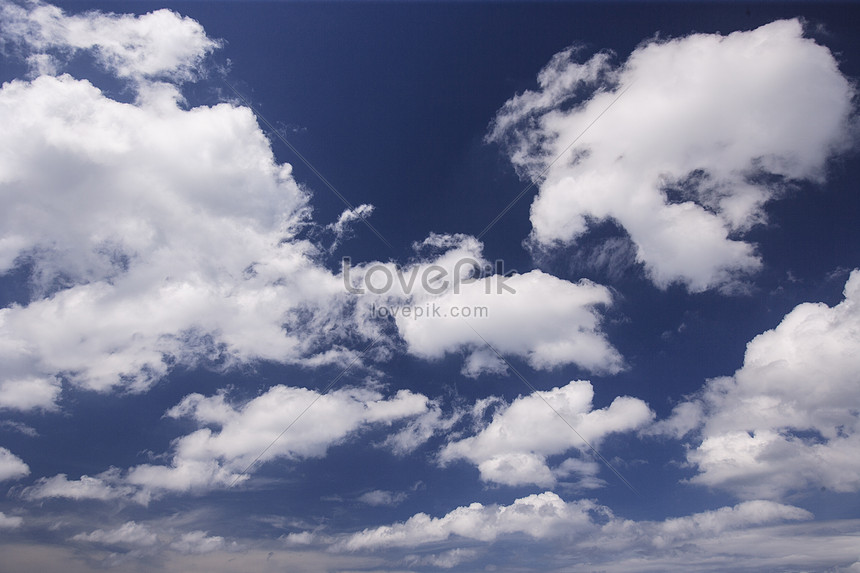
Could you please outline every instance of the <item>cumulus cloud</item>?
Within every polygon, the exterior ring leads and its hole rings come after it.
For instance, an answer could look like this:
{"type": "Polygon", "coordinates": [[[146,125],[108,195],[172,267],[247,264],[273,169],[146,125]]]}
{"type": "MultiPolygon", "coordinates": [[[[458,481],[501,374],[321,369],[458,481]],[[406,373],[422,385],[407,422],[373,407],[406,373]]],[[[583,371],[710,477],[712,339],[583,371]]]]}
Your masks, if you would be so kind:
{"type": "Polygon", "coordinates": [[[8,516],[4,513],[0,511],[0,529],[13,529],[19,527],[23,522],[23,518],[19,516],[8,516]]]}
{"type": "Polygon", "coordinates": [[[159,10],[139,16],[90,12],[78,15],[67,15],[60,8],[39,2],[33,2],[20,6],[4,0],[0,5],[4,26],[0,41],[20,47],[27,53],[31,64],[37,72],[54,72],[60,61],[79,51],[90,51],[105,68],[120,77],[137,79],[167,77],[174,81],[194,78],[204,57],[218,46],[218,42],[207,37],[201,25],[192,19],[166,9],[159,10]]]}
{"type": "MultiPolygon", "coordinates": [[[[60,380],[52,376],[25,376],[16,378],[10,378],[0,381],[0,408],[26,411],[38,409],[45,410],[55,409],[57,400],[62,389],[60,380]]],[[[0,355],[4,355],[1,349],[0,355]]]]}
{"type": "Polygon", "coordinates": [[[182,535],[170,545],[171,548],[182,553],[199,555],[212,552],[221,549],[225,546],[225,541],[223,537],[219,536],[209,536],[207,532],[203,531],[192,531],[182,535]]]}
{"type": "Polygon", "coordinates": [[[544,487],[554,485],[560,477],[578,474],[586,480],[581,484],[592,488],[600,483],[594,478],[598,467],[595,461],[570,458],[551,468],[548,458],[574,450],[587,457],[591,452],[583,439],[596,448],[604,437],[612,433],[632,431],[645,425],[655,416],[646,403],[639,399],[628,397],[618,397],[606,408],[594,409],[592,403],[594,391],[589,381],[573,381],[565,386],[518,398],[509,405],[500,405],[493,414],[492,419],[472,436],[450,443],[444,447],[439,456],[441,462],[446,463],[459,459],[466,459],[478,467],[482,480],[507,485],[537,484],[544,487]],[[576,434],[567,424],[576,429],[576,434]]]}
{"type": "Polygon", "coordinates": [[[188,395],[166,414],[171,417],[192,419],[201,428],[174,441],[169,465],[143,464],[121,471],[115,468],[94,477],[84,476],[77,480],[70,480],[63,474],[40,480],[22,491],[23,498],[32,500],[49,498],[94,499],[125,499],[144,504],[154,497],[169,492],[203,492],[245,481],[256,467],[255,461],[260,464],[276,459],[294,460],[323,457],[331,446],[342,442],[362,429],[375,425],[391,425],[411,420],[427,412],[431,403],[425,396],[403,389],[387,397],[376,391],[356,388],[345,388],[323,395],[314,390],[277,385],[255,398],[243,403],[231,403],[223,392],[209,397],[198,394],[188,395]]]}
{"type": "Polygon", "coordinates": [[[4,481],[14,479],[18,479],[27,476],[30,472],[29,466],[20,458],[4,447],[0,447],[0,481],[4,481]]]}
{"type": "MultiPolygon", "coordinates": [[[[423,547],[462,546],[440,554],[405,556],[406,563],[430,564],[447,554],[456,563],[474,558],[502,539],[509,541],[526,538],[539,543],[552,543],[565,548],[555,554],[554,563],[577,563],[582,565],[611,564],[629,556],[642,560],[640,567],[647,565],[650,559],[660,559],[676,554],[701,555],[701,545],[717,540],[742,546],[744,536],[760,527],[813,519],[812,515],[803,509],[767,501],[754,501],[663,521],[632,521],[615,516],[611,510],[591,500],[565,501],[553,492],[546,492],[517,499],[510,505],[486,505],[475,503],[457,508],[437,519],[420,512],[403,522],[372,528],[341,536],[330,546],[337,551],[377,551],[395,548],[418,549],[423,547]]],[[[448,561],[442,558],[438,566],[448,561]]]]}
{"type": "Polygon", "coordinates": [[[135,488],[121,483],[121,476],[120,471],[114,468],[95,476],[82,475],[79,479],[69,480],[66,474],[58,474],[49,478],[39,478],[34,484],[23,489],[21,493],[22,498],[32,501],[55,498],[62,498],[76,500],[91,499],[104,501],[125,498],[130,498],[141,503],[146,503],[150,497],[135,488]]]}
{"type": "Polygon", "coordinates": [[[574,284],[537,270],[522,274],[502,275],[482,256],[483,245],[470,235],[432,235],[416,246],[420,260],[402,268],[392,263],[377,262],[357,265],[344,273],[344,279],[359,297],[358,315],[378,318],[392,317],[411,354],[427,359],[438,359],[450,353],[466,353],[463,373],[473,377],[487,373],[498,374],[506,370],[503,362],[487,346],[487,342],[500,353],[524,358],[533,368],[547,369],[572,363],[592,372],[615,373],[624,367],[623,359],[601,331],[601,309],[613,304],[609,289],[586,280],[574,284]]]}
{"type": "Polygon", "coordinates": [[[764,204],[781,196],[788,185],[799,180],[823,181],[827,158],[848,145],[847,126],[851,125],[853,87],[842,75],[830,50],[804,37],[801,22],[789,19],[731,35],[698,34],[667,41],[648,41],[636,49],[622,66],[614,66],[610,56],[602,52],[578,64],[579,49],[569,49],[556,55],[538,76],[539,89],[514,96],[499,112],[486,139],[503,144],[520,175],[539,181],[539,193],[531,206],[532,240],[541,247],[573,244],[597,222],[612,221],[620,226],[635,245],[637,259],[660,288],[679,281],[693,291],[727,286],[761,266],[754,245],[743,240],[744,233],[765,219],[764,204]],[[606,110],[592,128],[587,126],[606,110]]]}
{"type": "Polygon", "coordinates": [[[487,506],[477,503],[458,508],[439,518],[434,518],[422,513],[414,515],[405,522],[361,531],[350,536],[342,541],[339,547],[345,550],[375,549],[385,547],[412,547],[446,540],[452,536],[489,542],[504,534],[519,533],[535,538],[541,538],[569,534],[580,528],[588,528],[591,524],[590,511],[597,509],[597,505],[587,499],[567,503],[554,493],[546,492],[518,499],[508,506],[487,506]]]}
{"type": "MultiPolygon", "coordinates": [[[[152,81],[135,83],[136,102],[124,103],[111,99],[89,82],[66,75],[40,75],[29,81],[15,80],[0,87],[0,121],[4,126],[4,146],[0,156],[0,274],[23,268],[30,276],[32,300],[0,309],[0,407],[24,410],[55,407],[63,380],[90,389],[144,391],[176,365],[229,364],[258,360],[317,365],[352,358],[349,343],[367,327],[340,320],[348,301],[339,279],[314,261],[318,249],[295,236],[309,215],[308,196],[292,178],[290,165],[277,163],[251,109],[225,104],[184,109],[176,84],[152,81]]],[[[165,10],[141,16],[106,15],[95,12],[66,17],[59,9],[38,4],[25,7],[4,3],[4,37],[28,50],[94,50],[107,70],[121,77],[164,77],[174,82],[190,78],[199,61],[216,45],[196,22],[165,10]]]]}
{"type": "Polygon", "coordinates": [[[845,285],[843,301],[831,308],[821,302],[801,304],[788,313],[777,327],[754,338],[747,347],[743,366],[732,376],[709,380],[699,394],[678,406],[668,420],[658,423],[656,430],[671,435],[682,436],[692,431],[693,446],[686,457],[699,471],[691,482],[726,489],[744,498],[778,498],[790,492],[822,487],[841,492],[857,491],[860,487],[860,428],[858,386],[860,373],[860,271],[854,270],[845,285]]]}
{"type": "Polygon", "coordinates": [[[120,545],[132,547],[150,547],[154,545],[158,542],[158,538],[156,534],[149,529],[146,525],[137,523],[132,520],[115,529],[108,530],[98,529],[89,533],[83,533],[75,535],[71,539],[75,541],[81,541],[97,543],[109,545],[120,545]]]}
{"type": "Polygon", "coordinates": [[[511,505],[485,505],[477,503],[459,507],[440,517],[419,513],[404,521],[347,534],[329,536],[307,532],[307,543],[322,542],[332,551],[382,554],[409,566],[424,565],[446,568],[474,560],[484,566],[528,564],[529,569],[577,571],[687,571],[691,568],[703,571],[782,569],[823,569],[849,565],[856,561],[856,549],[851,545],[860,525],[856,520],[816,524],[811,513],[800,508],[764,500],[749,501],[708,511],[656,521],[636,521],[616,516],[610,509],[591,500],[566,501],[551,491],[516,499],[511,505]],[[502,545],[518,547],[514,562],[505,561],[513,556],[503,552],[502,545]],[[493,553],[503,553],[502,561],[493,561],[493,553]]]}
{"type": "Polygon", "coordinates": [[[278,385],[245,404],[235,406],[227,402],[223,394],[207,397],[193,393],[167,413],[171,416],[192,418],[201,425],[221,427],[217,432],[206,426],[175,441],[173,459],[169,466],[144,464],[130,469],[127,478],[130,483],[157,490],[186,491],[223,485],[229,485],[240,478],[240,473],[258,457],[261,464],[277,458],[298,459],[324,456],[329,447],[345,439],[360,428],[373,424],[389,424],[425,413],[428,407],[428,398],[403,389],[387,399],[379,392],[363,389],[349,388],[322,395],[312,390],[278,385]],[[296,420],[287,433],[279,438],[286,425],[296,420]]]}

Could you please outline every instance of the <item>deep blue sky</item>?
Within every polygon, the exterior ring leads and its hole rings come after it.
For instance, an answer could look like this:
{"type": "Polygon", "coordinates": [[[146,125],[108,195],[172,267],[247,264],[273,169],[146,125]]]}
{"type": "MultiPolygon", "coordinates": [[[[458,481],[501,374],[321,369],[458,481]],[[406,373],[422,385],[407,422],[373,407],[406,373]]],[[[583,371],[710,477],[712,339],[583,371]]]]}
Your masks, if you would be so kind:
{"type": "MultiPolygon", "coordinates": [[[[758,3],[480,3],[202,2],[58,2],[69,15],[92,10],[139,15],[166,7],[199,22],[208,37],[224,42],[206,61],[209,77],[182,86],[186,109],[235,99],[225,82],[235,87],[352,205],[371,204],[376,208],[369,220],[393,246],[393,250],[358,222],[351,236],[318,262],[336,274],[342,258],[407,264],[416,259],[412,246],[432,233],[477,235],[529,182],[517,176],[503,148],[484,139],[498,110],[514,95],[537,88],[536,75],[555,54],[572,45],[581,46],[580,60],[611,50],[613,65],[622,65],[637,46],[653,39],[753,30],[775,20],[799,17],[805,22],[806,36],[827,47],[850,83],[860,78],[860,7],[850,4],[758,3]]],[[[343,362],[318,367],[249,359],[227,369],[204,361],[176,366],[144,393],[96,392],[64,380],[57,409],[2,410],[3,419],[35,429],[37,438],[7,425],[0,428],[0,445],[28,464],[29,474],[8,484],[0,510],[25,520],[9,534],[14,542],[77,548],[87,567],[104,558],[91,548],[103,548],[156,568],[169,566],[132,545],[75,545],[72,536],[133,522],[172,531],[203,530],[246,548],[287,552],[282,535],[312,530],[333,537],[309,546],[324,553],[340,536],[405,520],[422,511],[435,518],[474,502],[505,505],[532,494],[553,490],[568,502],[586,497],[633,521],[658,521],[731,506],[746,498],[731,490],[684,483],[699,472],[684,457],[697,440],[640,436],[634,430],[610,435],[600,442],[600,451],[639,491],[635,495],[601,463],[602,488],[581,491],[528,484],[512,486],[482,481],[476,464],[461,459],[442,468],[435,458],[446,443],[474,432],[470,421],[437,433],[406,456],[396,456],[380,446],[393,426],[363,428],[319,458],[267,461],[241,486],[162,495],[145,506],[121,500],[27,500],[23,490],[44,478],[66,473],[69,480],[147,463],[165,463],[173,441],[201,427],[195,420],[164,417],[164,413],[194,391],[208,397],[227,387],[235,404],[255,398],[278,384],[322,390],[345,369],[343,362]],[[405,492],[399,504],[372,506],[356,500],[362,492],[405,492]],[[260,520],[263,515],[283,518],[278,527],[260,520]],[[52,531],[52,519],[68,525],[52,531]]],[[[668,418],[674,406],[700,390],[707,379],[730,375],[743,366],[745,347],[756,335],[778,326],[786,314],[804,301],[838,305],[851,269],[860,268],[860,164],[855,147],[828,160],[826,183],[797,181],[764,208],[769,221],[743,236],[756,246],[764,266],[750,277],[747,293],[691,292],[683,284],[655,287],[639,263],[619,269],[583,265],[576,251],[600,244],[599,232],[539,258],[523,244],[532,229],[528,210],[539,190],[533,187],[482,239],[484,257],[524,274],[537,268],[566,281],[592,280],[611,289],[615,301],[603,314],[602,331],[628,364],[621,373],[601,373],[570,363],[540,370],[514,354],[508,360],[539,391],[562,386],[573,380],[591,380],[596,410],[625,395],[644,400],[660,420],[668,418]]],[[[497,395],[509,402],[531,391],[516,375],[486,374],[474,379],[461,375],[462,352],[431,361],[410,353],[391,327],[393,355],[374,363],[389,395],[402,388],[438,400],[444,413],[468,409],[479,400],[497,395]]],[[[546,550],[532,537],[512,534],[487,554],[477,540],[462,545],[479,547],[479,555],[452,570],[547,570],[573,562],[612,562],[612,557],[572,558],[553,544],[546,550]]],[[[295,180],[311,192],[312,220],[321,226],[334,222],[346,207],[298,157],[262,124],[277,163],[291,163],[295,180]]],[[[813,512],[816,522],[860,519],[857,488],[833,493],[813,485],[775,499],[813,512]]],[[[114,100],[134,102],[133,90],[81,53],[69,61],[64,71],[89,80],[114,100]]],[[[5,307],[37,302],[25,258],[0,278],[0,299],[5,307]]],[[[438,570],[403,555],[451,549],[454,542],[382,553],[377,566],[356,562],[356,570],[438,570]]],[[[5,54],[0,80],[27,77],[20,56],[5,54]]],[[[849,566],[851,562],[775,563],[779,571],[806,566],[813,570],[849,566]]],[[[352,369],[335,387],[367,384],[368,370],[352,369]]],[[[305,229],[303,237],[329,244],[331,239],[318,229],[305,229]]]]}

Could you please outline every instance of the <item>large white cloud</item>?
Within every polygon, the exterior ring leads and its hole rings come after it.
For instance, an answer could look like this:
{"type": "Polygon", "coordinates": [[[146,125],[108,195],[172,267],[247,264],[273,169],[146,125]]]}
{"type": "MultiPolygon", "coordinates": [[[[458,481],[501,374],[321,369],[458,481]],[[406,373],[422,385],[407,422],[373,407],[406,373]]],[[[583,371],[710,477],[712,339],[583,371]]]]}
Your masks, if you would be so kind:
{"type": "Polygon", "coordinates": [[[143,79],[155,76],[176,81],[191,78],[196,65],[216,45],[195,21],[162,11],[138,17],[91,13],[70,17],[53,7],[36,4],[26,8],[3,3],[10,23],[3,36],[31,51],[53,47],[60,50],[94,49],[107,69],[120,77],[134,77],[135,102],[116,102],[87,81],[64,75],[40,75],[31,81],[14,80],[0,88],[0,121],[4,126],[4,144],[0,153],[0,274],[19,267],[30,270],[32,301],[0,309],[0,407],[26,409],[54,407],[63,381],[98,391],[118,387],[134,391],[146,390],[175,364],[194,365],[202,360],[222,364],[261,359],[317,365],[355,356],[333,339],[349,344],[360,327],[338,319],[348,302],[340,280],[315,262],[316,247],[295,237],[296,230],[309,219],[308,196],[292,178],[290,165],[276,163],[269,143],[250,109],[226,104],[186,109],[175,84],[143,79]]]}
{"type": "Polygon", "coordinates": [[[351,268],[344,278],[359,294],[358,315],[378,319],[392,317],[411,354],[428,359],[438,359],[449,353],[466,353],[462,374],[475,377],[483,373],[502,373],[507,369],[504,363],[487,344],[500,353],[525,359],[533,368],[546,369],[573,363],[591,372],[616,373],[624,367],[623,359],[602,333],[602,309],[612,304],[612,295],[606,287],[584,280],[574,284],[537,270],[522,274],[501,275],[498,268],[483,257],[483,245],[470,235],[432,235],[416,246],[419,260],[400,269],[393,263],[365,263],[351,268]]]}
{"type": "Polygon", "coordinates": [[[446,568],[473,561],[470,571],[488,567],[556,571],[674,571],[847,570],[857,561],[856,538],[860,525],[856,519],[816,523],[810,511],[761,499],[689,515],[654,521],[637,521],[616,516],[610,509],[591,500],[566,501],[551,491],[519,498],[509,505],[485,505],[477,503],[459,507],[438,518],[420,512],[401,522],[369,528],[350,534],[330,535],[310,533],[305,541],[355,555],[378,554],[387,556],[389,564],[428,565],[446,568]]]}
{"type": "MultiPolygon", "coordinates": [[[[331,536],[310,534],[312,538],[338,551],[362,552],[383,551],[392,556],[399,550],[425,551],[406,555],[403,559],[406,563],[444,566],[487,556],[495,543],[516,544],[528,538],[533,555],[532,566],[549,567],[540,558],[541,551],[552,552],[552,570],[588,571],[593,570],[636,571],[683,570],[695,562],[697,570],[755,570],[756,565],[767,562],[773,565],[850,564],[854,557],[846,543],[839,545],[838,540],[821,538],[832,552],[829,556],[819,555],[811,540],[795,545],[795,552],[787,557],[783,550],[794,541],[795,531],[776,529],[787,523],[812,520],[813,515],[801,508],[760,500],[661,521],[635,521],[618,517],[608,508],[590,500],[565,501],[553,492],[545,492],[518,499],[509,505],[486,505],[475,503],[457,508],[439,518],[419,513],[402,522],[365,529],[356,533],[331,536]],[[750,558],[751,544],[769,538],[755,557],[757,563],[751,567],[744,560],[750,558]]],[[[855,523],[844,529],[857,529],[855,523]]]]}
{"type": "Polygon", "coordinates": [[[477,503],[458,508],[439,518],[434,518],[422,513],[413,516],[403,523],[367,529],[350,536],[340,542],[339,547],[348,550],[372,549],[384,547],[413,547],[446,540],[453,535],[486,542],[495,540],[501,535],[515,533],[525,534],[534,538],[542,538],[576,534],[577,530],[585,531],[593,526],[590,512],[601,508],[589,500],[579,500],[567,503],[551,491],[518,499],[508,506],[487,506],[477,503]]]}
{"type": "Polygon", "coordinates": [[[778,498],[789,492],[823,487],[840,492],[857,491],[860,487],[860,322],[860,271],[854,270],[845,285],[843,301],[831,308],[821,302],[801,304],[788,313],[777,327],[754,338],[747,346],[743,367],[732,376],[709,380],[698,395],[678,406],[672,417],[655,425],[656,431],[680,437],[692,431],[696,440],[686,457],[699,471],[692,482],[726,489],[742,497],[778,498]]]}
{"type": "Polygon", "coordinates": [[[583,64],[573,61],[579,50],[571,49],[556,55],[538,77],[539,89],[512,97],[498,113],[487,139],[505,144],[519,173],[534,180],[545,170],[531,209],[532,237],[541,246],[572,244],[597,221],[613,221],[625,229],[651,279],[661,288],[678,281],[694,291],[728,285],[761,265],[755,246],[742,240],[745,231],[764,220],[763,204],[782,195],[787,181],[824,179],[826,158],[846,145],[853,91],[828,49],[804,37],[801,22],[791,19],[726,36],[699,34],[668,41],[650,41],[637,48],[623,65],[614,67],[606,54],[598,54],[583,64]],[[576,138],[605,110],[608,110],[577,142],[576,138]]]}
{"type": "Polygon", "coordinates": [[[575,450],[590,457],[591,451],[586,442],[597,449],[604,437],[612,433],[634,430],[648,423],[655,415],[642,400],[629,397],[618,397],[607,407],[595,410],[592,405],[593,389],[588,381],[574,381],[564,386],[518,398],[510,404],[498,407],[491,420],[473,436],[449,443],[441,452],[439,458],[444,463],[459,459],[467,459],[478,467],[482,480],[508,485],[536,484],[544,487],[554,485],[559,478],[565,478],[572,473],[580,475],[584,480],[581,485],[592,487],[599,483],[594,477],[598,468],[595,460],[573,457],[551,468],[547,458],[575,450]]]}

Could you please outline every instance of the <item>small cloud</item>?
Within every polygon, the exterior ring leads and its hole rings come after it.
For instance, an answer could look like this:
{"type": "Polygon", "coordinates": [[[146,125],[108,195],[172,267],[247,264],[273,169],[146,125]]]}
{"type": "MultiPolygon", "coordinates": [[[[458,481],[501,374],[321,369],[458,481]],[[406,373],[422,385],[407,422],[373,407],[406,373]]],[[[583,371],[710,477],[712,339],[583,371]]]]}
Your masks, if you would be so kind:
{"type": "Polygon", "coordinates": [[[130,521],[117,528],[108,530],[98,529],[89,533],[83,533],[75,535],[71,539],[74,541],[97,543],[107,545],[120,545],[130,547],[150,547],[158,543],[158,536],[153,532],[144,524],[138,524],[134,521],[130,521]]]}
{"type": "Polygon", "coordinates": [[[175,541],[170,544],[171,548],[181,553],[190,554],[203,554],[212,552],[221,549],[225,546],[225,541],[223,537],[217,536],[210,536],[204,531],[193,531],[182,535],[175,541]]]}
{"type": "Polygon", "coordinates": [[[8,516],[4,513],[0,511],[0,529],[14,529],[20,527],[23,522],[23,518],[19,516],[8,516]]]}
{"type": "Polygon", "coordinates": [[[22,459],[15,455],[8,449],[0,447],[0,481],[18,479],[29,475],[30,471],[29,467],[22,459]]]}
{"type": "Polygon", "coordinates": [[[380,490],[374,490],[363,494],[357,498],[357,501],[373,506],[395,506],[400,504],[407,498],[407,494],[404,492],[395,492],[380,490]]]}

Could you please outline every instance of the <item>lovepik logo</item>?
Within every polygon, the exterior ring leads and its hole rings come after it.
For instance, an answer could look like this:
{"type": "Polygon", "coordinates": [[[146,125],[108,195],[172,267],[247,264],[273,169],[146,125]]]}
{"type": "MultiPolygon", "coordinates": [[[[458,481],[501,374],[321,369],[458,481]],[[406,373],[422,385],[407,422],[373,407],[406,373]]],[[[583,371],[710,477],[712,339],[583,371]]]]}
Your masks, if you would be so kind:
{"type": "Polygon", "coordinates": [[[516,289],[504,283],[515,271],[504,272],[504,261],[498,259],[494,265],[487,263],[483,264],[478,260],[468,257],[458,260],[450,273],[445,267],[437,264],[427,266],[413,265],[405,275],[401,267],[396,267],[394,272],[386,265],[377,262],[367,268],[358,282],[362,282],[364,287],[354,285],[351,276],[351,257],[343,257],[342,264],[344,287],[349,292],[355,294],[384,294],[389,292],[395,284],[395,279],[405,295],[411,296],[418,287],[427,293],[437,295],[444,293],[451,288],[453,294],[460,294],[460,285],[471,284],[485,279],[484,294],[492,294],[495,288],[495,294],[516,293],[516,289]],[[470,268],[473,272],[465,272],[470,268]]]}

